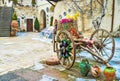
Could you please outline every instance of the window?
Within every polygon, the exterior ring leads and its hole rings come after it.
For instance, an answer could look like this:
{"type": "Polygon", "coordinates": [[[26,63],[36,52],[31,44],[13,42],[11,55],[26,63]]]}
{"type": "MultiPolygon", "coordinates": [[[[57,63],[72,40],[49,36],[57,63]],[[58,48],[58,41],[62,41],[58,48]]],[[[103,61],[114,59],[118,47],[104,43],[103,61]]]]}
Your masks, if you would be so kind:
{"type": "Polygon", "coordinates": [[[59,18],[62,19],[62,17],[63,16],[59,15],[59,18]]]}
{"type": "Polygon", "coordinates": [[[49,12],[49,8],[47,6],[46,11],[47,12],[49,12]]]}
{"type": "Polygon", "coordinates": [[[71,11],[71,9],[68,9],[69,14],[71,11]]]}
{"type": "Polygon", "coordinates": [[[64,12],[63,15],[66,16],[66,14],[68,13],[64,12]]]}

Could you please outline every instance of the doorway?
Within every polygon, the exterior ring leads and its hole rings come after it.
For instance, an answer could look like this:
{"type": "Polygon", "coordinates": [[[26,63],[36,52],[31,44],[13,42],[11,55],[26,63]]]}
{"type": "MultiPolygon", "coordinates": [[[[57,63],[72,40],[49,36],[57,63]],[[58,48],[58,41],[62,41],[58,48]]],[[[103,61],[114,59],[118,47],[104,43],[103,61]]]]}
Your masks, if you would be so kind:
{"type": "Polygon", "coordinates": [[[29,32],[33,32],[33,19],[27,19],[27,31],[29,32]]]}
{"type": "Polygon", "coordinates": [[[40,15],[40,28],[41,30],[45,28],[46,28],[46,14],[44,10],[41,10],[40,15]]]}

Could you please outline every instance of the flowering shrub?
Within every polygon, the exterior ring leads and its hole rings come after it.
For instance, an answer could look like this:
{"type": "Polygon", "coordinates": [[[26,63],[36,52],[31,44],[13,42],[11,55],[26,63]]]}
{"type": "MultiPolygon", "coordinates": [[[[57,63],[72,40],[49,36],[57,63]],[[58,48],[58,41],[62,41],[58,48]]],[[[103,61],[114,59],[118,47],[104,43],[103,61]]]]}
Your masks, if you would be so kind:
{"type": "Polygon", "coordinates": [[[62,24],[70,22],[73,22],[73,19],[69,19],[65,18],[61,20],[61,22],[62,24]]]}

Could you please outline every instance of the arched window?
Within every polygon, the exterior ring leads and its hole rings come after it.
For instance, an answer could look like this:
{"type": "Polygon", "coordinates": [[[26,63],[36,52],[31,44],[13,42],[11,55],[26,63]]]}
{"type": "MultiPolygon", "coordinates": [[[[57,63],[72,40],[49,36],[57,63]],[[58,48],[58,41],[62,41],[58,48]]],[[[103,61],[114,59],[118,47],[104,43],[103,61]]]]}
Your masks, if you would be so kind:
{"type": "Polygon", "coordinates": [[[66,14],[68,13],[64,12],[63,15],[66,16],[66,14]]]}
{"type": "Polygon", "coordinates": [[[71,11],[71,9],[68,9],[69,14],[71,11]]]}
{"type": "Polygon", "coordinates": [[[62,19],[62,15],[59,15],[59,18],[62,19]]]}
{"type": "Polygon", "coordinates": [[[49,12],[49,8],[47,6],[46,11],[47,12],[49,12]]]}

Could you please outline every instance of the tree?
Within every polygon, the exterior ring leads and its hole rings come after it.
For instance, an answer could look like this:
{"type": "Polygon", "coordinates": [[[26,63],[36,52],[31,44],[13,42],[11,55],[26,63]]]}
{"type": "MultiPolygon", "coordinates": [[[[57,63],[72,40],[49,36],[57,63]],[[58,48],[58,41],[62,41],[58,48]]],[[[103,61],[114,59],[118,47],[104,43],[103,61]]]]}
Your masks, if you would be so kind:
{"type": "Polygon", "coordinates": [[[13,4],[17,5],[16,4],[19,2],[17,0],[13,0],[13,4]]]}
{"type": "Polygon", "coordinates": [[[35,0],[32,0],[32,6],[35,6],[36,3],[35,0]]]}
{"type": "Polygon", "coordinates": [[[86,15],[92,16],[90,17],[93,18],[97,12],[95,11],[101,11],[101,16],[94,19],[93,19],[92,23],[95,29],[100,27],[100,26],[102,19],[105,15],[105,10],[108,0],[68,0],[71,2],[67,2],[69,1],[67,0],[66,3],[67,4],[72,8],[70,9],[74,9],[74,11],[79,11],[81,15],[82,29],[83,33],[85,30],[85,20],[84,20],[86,15]]]}
{"type": "Polygon", "coordinates": [[[34,26],[35,30],[39,31],[39,22],[37,18],[36,17],[34,24],[34,26]]]}
{"type": "Polygon", "coordinates": [[[17,16],[15,12],[12,16],[12,20],[17,20],[17,16]]]}

